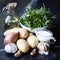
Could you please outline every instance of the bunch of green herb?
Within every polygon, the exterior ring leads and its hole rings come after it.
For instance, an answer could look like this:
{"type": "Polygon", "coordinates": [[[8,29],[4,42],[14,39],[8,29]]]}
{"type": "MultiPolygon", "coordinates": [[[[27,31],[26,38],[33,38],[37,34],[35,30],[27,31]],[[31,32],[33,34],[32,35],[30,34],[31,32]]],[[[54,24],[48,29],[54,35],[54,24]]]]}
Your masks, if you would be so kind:
{"type": "Polygon", "coordinates": [[[31,28],[32,29],[39,27],[41,27],[48,26],[46,27],[50,26],[51,23],[53,18],[55,18],[55,16],[49,11],[51,10],[47,10],[44,5],[43,7],[42,7],[39,9],[35,9],[29,8],[27,12],[20,18],[20,23],[21,23],[26,26],[31,28]]]}

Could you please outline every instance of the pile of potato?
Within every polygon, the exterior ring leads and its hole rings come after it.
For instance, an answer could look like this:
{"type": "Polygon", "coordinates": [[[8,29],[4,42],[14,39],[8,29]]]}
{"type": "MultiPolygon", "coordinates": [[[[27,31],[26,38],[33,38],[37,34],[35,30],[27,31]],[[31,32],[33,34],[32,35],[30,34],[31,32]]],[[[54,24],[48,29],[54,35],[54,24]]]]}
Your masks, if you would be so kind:
{"type": "Polygon", "coordinates": [[[39,42],[37,38],[33,33],[29,33],[27,30],[22,28],[16,27],[17,28],[10,29],[4,32],[4,37],[5,35],[4,41],[5,49],[6,53],[14,53],[15,58],[16,57],[18,57],[23,53],[27,53],[32,47],[33,51],[29,54],[33,55],[36,54],[36,48],[39,42]]]}

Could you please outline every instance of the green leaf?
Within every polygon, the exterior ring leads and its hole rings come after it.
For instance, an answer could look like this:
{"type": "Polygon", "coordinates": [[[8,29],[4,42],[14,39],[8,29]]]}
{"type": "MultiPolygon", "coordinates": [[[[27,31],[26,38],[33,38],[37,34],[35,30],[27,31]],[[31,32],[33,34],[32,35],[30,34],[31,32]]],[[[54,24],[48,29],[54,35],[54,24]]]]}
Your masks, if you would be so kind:
{"type": "Polygon", "coordinates": [[[25,12],[25,14],[21,17],[20,18],[20,23],[21,23],[26,26],[30,27],[32,29],[39,27],[49,26],[51,23],[52,19],[56,18],[54,17],[56,16],[52,14],[49,8],[48,11],[43,3],[43,6],[39,9],[35,9],[29,8],[27,12],[25,12]]]}

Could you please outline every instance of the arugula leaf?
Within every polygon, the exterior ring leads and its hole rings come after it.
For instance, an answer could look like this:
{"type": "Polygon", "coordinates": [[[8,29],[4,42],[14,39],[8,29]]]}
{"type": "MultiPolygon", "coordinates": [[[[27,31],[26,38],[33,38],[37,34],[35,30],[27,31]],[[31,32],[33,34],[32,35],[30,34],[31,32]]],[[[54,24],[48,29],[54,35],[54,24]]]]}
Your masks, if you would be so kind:
{"type": "Polygon", "coordinates": [[[54,15],[49,11],[51,10],[47,10],[44,5],[43,7],[42,7],[39,9],[35,9],[29,8],[27,12],[20,18],[20,23],[21,23],[26,26],[31,28],[32,29],[39,27],[41,27],[48,26],[46,27],[50,26],[52,19],[56,18],[55,15],[54,15]]]}

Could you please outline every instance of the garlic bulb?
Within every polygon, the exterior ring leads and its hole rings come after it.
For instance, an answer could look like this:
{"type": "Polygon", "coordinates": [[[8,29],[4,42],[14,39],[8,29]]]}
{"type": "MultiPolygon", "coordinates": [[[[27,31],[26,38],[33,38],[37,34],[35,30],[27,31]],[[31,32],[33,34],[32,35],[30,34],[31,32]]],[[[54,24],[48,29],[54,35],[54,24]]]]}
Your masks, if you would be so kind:
{"type": "Polygon", "coordinates": [[[17,51],[17,47],[14,43],[10,43],[4,46],[6,47],[4,48],[6,53],[15,53],[17,51]]]}
{"type": "Polygon", "coordinates": [[[40,42],[37,47],[39,51],[38,52],[38,53],[48,55],[49,53],[49,49],[50,45],[46,43],[40,42]]]}

